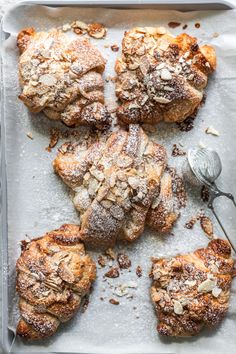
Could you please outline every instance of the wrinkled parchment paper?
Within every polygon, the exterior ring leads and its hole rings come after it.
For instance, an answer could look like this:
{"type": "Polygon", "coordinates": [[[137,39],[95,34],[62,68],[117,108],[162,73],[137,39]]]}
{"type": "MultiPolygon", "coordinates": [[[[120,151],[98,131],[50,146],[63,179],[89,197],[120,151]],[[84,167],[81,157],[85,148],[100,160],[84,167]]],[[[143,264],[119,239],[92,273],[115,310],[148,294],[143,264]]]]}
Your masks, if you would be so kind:
{"type": "MultiPolygon", "coordinates": [[[[209,81],[206,103],[200,110],[191,132],[181,132],[175,125],[159,124],[156,133],[149,134],[156,141],[165,145],[170,156],[173,144],[181,143],[184,150],[202,143],[217,150],[222,158],[223,171],[218,183],[224,190],[233,192],[236,196],[236,115],[235,108],[236,86],[236,12],[232,10],[228,11],[213,11],[182,13],[171,11],[147,10],[122,10],[86,8],[51,8],[36,6],[20,6],[5,17],[3,28],[10,36],[3,46],[6,137],[6,157],[8,181],[9,271],[9,326],[15,328],[18,319],[17,300],[14,290],[15,275],[14,270],[15,262],[20,253],[19,241],[28,237],[36,237],[65,223],[78,223],[79,219],[70,199],[67,188],[54,173],[51,165],[56,149],[50,153],[44,150],[49,141],[49,129],[56,126],[62,128],[60,123],[51,122],[42,115],[32,116],[16,97],[20,93],[17,75],[18,52],[15,43],[17,33],[23,28],[33,26],[38,30],[44,30],[70,22],[77,19],[87,22],[103,22],[108,29],[108,36],[103,40],[93,40],[108,60],[104,77],[114,76],[114,61],[120,53],[115,53],[103,45],[116,43],[121,47],[122,33],[133,26],[147,26],[166,25],[170,21],[182,22],[181,26],[171,31],[175,34],[182,33],[182,25],[188,24],[187,33],[197,36],[200,43],[208,43],[214,45],[217,51],[218,67],[216,72],[209,81]],[[212,126],[219,131],[220,137],[205,134],[205,128],[212,126]],[[201,27],[197,30],[193,24],[200,21],[201,27]],[[25,135],[31,132],[33,141],[25,135]],[[219,36],[213,35],[217,31],[219,36]]],[[[113,295],[108,283],[103,282],[103,274],[110,268],[98,269],[98,277],[90,298],[90,303],[85,313],[78,313],[73,320],[62,326],[54,337],[48,340],[27,345],[17,338],[13,345],[13,350],[23,353],[31,352],[102,353],[199,353],[231,353],[235,350],[236,312],[236,285],[234,281],[229,313],[220,327],[212,331],[205,330],[197,338],[181,339],[167,339],[159,337],[156,331],[156,319],[149,295],[150,282],[148,275],[151,263],[150,256],[168,256],[191,251],[198,247],[207,246],[208,240],[198,225],[192,230],[188,230],[183,226],[200,208],[207,209],[206,205],[200,200],[200,187],[188,188],[188,204],[171,235],[164,236],[158,235],[147,229],[140,239],[132,245],[125,247],[119,244],[115,250],[123,251],[128,254],[132,261],[131,272],[123,271],[119,278],[109,280],[110,284],[121,284],[131,281],[137,282],[137,289],[130,288],[128,293],[133,295],[133,299],[119,298],[120,304],[116,306],[109,303],[109,299],[119,297],[113,295]],[[139,264],[142,268],[143,276],[139,279],[134,271],[139,264]]],[[[223,199],[216,202],[216,208],[232,240],[236,238],[235,212],[230,203],[223,199]]],[[[110,82],[105,84],[108,106],[114,103],[114,85],[110,82]]],[[[170,163],[180,170],[185,157],[170,157],[170,163]]],[[[223,237],[221,230],[215,224],[215,234],[223,237]]],[[[81,140],[86,130],[81,128],[81,140]]],[[[100,254],[93,252],[95,258],[100,254]]]]}

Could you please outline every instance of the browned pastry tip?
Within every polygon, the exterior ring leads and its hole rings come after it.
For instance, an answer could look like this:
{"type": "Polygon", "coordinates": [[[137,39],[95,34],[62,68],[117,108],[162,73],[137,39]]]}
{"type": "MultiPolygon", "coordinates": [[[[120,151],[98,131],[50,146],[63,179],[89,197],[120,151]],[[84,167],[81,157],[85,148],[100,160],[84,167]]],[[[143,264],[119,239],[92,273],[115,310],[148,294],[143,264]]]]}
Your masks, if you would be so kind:
{"type": "Polygon", "coordinates": [[[17,40],[17,45],[20,51],[19,66],[19,78],[22,89],[22,92],[19,97],[29,109],[31,112],[36,113],[43,111],[47,117],[53,120],[60,120],[68,126],[81,125],[91,125],[101,129],[105,128],[111,123],[111,118],[104,104],[104,82],[102,76],[106,62],[97,48],[84,38],[79,38],[72,40],[64,33],[56,28],[47,32],[37,32],[32,28],[23,29],[18,35],[17,40]]]}
{"type": "Polygon", "coordinates": [[[34,28],[28,28],[24,29],[20,32],[19,33],[17,37],[17,46],[19,49],[21,55],[24,51],[25,51],[29,44],[31,40],[31,39],[34,35],[36,33],[34,28]]]}
{"type": "Polygon", "coordinates": [[[212,328],[218,326],[226,314],[229,305],[230,291],[232,279],[236,274],[236,270],[234,267],[235,262],[231,257],[231,248],[227,241],[220,239],[215,239],[210,242],[206,248],[198,249],[191,253],[170,258],[154,259],[150,276],[153,280],[151,291],[151,297],[154,304],[158,320],[157,330],[161,335],[170,336],[193,336],[198,334],[204,326],[212,328]]]}
{"type": "Polygon", "coordinates": [[[72,188],[74,194],[73,201],[76,209],[80,212],[81,222],[80,236],[83,241],[94,247],[112,247],[118,239],[132,242],[140,236],[146,223],[160,232],[167,232],[172,228],[179,216],[179,209],[184,206],[185,192],[181,179],[174,170],[166,166],[167,158],[164,147],[150,140],[139,125],[130,125],[128,130],[120,129],[109,136],[107,140],[101,139],[88,147],[83,144],[75,143],[64,144],[59,150],[58,154],[53,163],[54,170],[68,186],[72,188]]]}
{"type": "Polygon", "coordinates": [[[17,334],[22,337],[30,340],[47,338],[53,335],[61,322],[65,322],[71,319],[75,314],[79,308],[82,300],[90,291],[92,283],[96,277],[96,266],[92,259],[85,252],[84,246],[80,238],[80,227],[70,224],[65,224],[58,229],[47,233],[43,236],[29,242],[23,241],[21,255],[17,261],[16,266],[17,275],[16,284],[16,289],[20,298],[19,302],[20,320],[17,326],[17,334]]]}
{"type": "Polygon", "coordinates": [[[129,31],[125,32],[122,44],[122,56],[117,60],[115,69],[117,74],[116,87],[116,94],[120,102],[120,105],[117,110],[117,116],[120,121],[128,124],[141,122],[150,123],[156,123],[162,120],[169,122],[181,122],[196,112],[202,102],[204,95],[204,89],[207,85],[208,77],[216,68],[216,57],[214,48],[208,45],[199,46],[196,38],[190,36],[185,33],[174,37],[164,27],[146,27],[144,28],[134,28],[129,31]]]}

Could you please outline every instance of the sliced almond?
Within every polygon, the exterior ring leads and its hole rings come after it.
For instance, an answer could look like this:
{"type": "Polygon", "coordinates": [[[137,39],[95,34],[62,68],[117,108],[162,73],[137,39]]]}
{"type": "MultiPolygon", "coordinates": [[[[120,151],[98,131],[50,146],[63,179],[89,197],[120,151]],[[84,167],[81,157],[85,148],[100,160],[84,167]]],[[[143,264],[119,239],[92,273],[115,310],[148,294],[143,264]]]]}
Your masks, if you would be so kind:
{"type": "Polygon", "coordinates": [[[210,134],[214,136],[219,136],[220,134],[219,133],[214,127],[210,126],[205,130],[206,134],[210,134]]]}
{"type": "Polygon", "coordinates": [[[161,70],[161,75],[160,75],[162,80],[170,80],[172,79],[172,75],[168,69],[164,68],[161,70]]]}
{"type": "Polygon", "coordinates": [[[216,286],[215,286],[212,291],[212,295],[217,298],[221,293],[222,291],[222,289],[216,286]]]}
{"type": "Polygon", "coordinates": [[[185,283],[187,285],[190,287],[191,287],[195,286],[197,282],[195,281],[197,280],[186,280],[185,283]]]}
{"type": "Polygon", "coordinates": [[[183,314],[183,308],[182,304],[178,301],[177,300],[173,300],[174,306],[174,310],[175,314],[179,314],[177,315],[183,314]]]}
{"type": "Polygon", "coordinates": [[[203,293],[211,292],[214,288],[216,285],[216,280],[208,279],[207,279],[201,283],[198,287],[198,292],[203,293]]]}
{"type": "Polygon", "coordinates": [[[166,104],[172,101],[168,99],[163,97],[155,96],[154,95],[153,100],[159,103],[166,104]]]}

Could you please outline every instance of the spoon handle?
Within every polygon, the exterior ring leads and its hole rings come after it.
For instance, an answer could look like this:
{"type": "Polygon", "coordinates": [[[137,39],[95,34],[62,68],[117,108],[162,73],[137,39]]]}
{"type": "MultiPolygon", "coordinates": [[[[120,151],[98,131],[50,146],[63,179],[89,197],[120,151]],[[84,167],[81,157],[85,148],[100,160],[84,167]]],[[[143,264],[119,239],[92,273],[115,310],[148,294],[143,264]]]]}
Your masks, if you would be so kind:
{"type": "MultiPolygon", "coordinates": [[[[219,224],[224,234],[231,246],[231,247],[236,254],[236,250],[234,246],[230,240],[230,239],[221,221],[215,211],[213,204],[214,199],[219,196],[215,194],[216,195],[213,195],[209,203],[208,204],[208,208],[211,209],[212,212],[219,224]]],[[[235,206],[235,203],[234,204],[235,206]]]]}
{"type": "Polygon", "coordinates": [[[236,207],[236,204],[234,196],[230,193],[227,193],[222,191],[217,187],[215,183],[213,183],[213,185],[212,183],[210,187],[209,185],[210,190],[214,193],[215,196],[214,197],[210,203],[214,201],[213,200],[217,197],[221,196],[225,196],[226,197],[232,201],[235,207],[236,207]]]}

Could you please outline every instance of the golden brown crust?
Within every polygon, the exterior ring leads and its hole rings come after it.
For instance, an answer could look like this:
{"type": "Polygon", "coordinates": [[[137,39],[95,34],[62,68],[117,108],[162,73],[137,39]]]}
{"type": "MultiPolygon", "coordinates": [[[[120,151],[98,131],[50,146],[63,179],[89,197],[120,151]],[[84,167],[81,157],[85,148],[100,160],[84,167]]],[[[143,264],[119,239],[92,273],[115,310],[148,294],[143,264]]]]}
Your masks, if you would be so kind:
{"type": "MultiPolygon", "coordinates": [[[[164,147],[148,139],[141,127],[137,125],[130,125],[128,131],[121,129],[114,133],[105,141],[100,140],[88,147],[80,144],[63,144],[53,164],[55,170],[67,185],[74,190],[73,202],[81,217],[81,236],[84,241],[95,246],[113,246],[117,239],[133,241],[139,237],[143,231],[146,219],[149,225],[162,232],[169,231],[179,215],[179,209],[180,187],[176,185],[177,175],[166,166],[166,153],[164,147]],[[168,188],[164,188],[164,178],[169,180],[168,188]],[[160,192],[160,182],[162,187],[160,192]]],[[[184,188],[181,198],[185,198],[184,188]]]]}
{"type": "Polygon", "coordinates": [[[117,60],[116,65],[117,80],[116,83],[116,93],[121,103],[117,111],[118,119],[123,122],[128,123],[136,123],[140,122],[151,123],[156,123],[162,120],[169,122],[181,122],[194,113],[198,108],[203,98],[203,90],[207,84],[208,76],[216,69],[216,58],[214,49],[207,45],[199,47],[197,43],[197,39],[186,34],[182,34],[176,37],[174,37],[163,28],[157,28],[147,27],[145,28],[135,28],[125,33],[122,44],[122,57],[117,60]]]}
{"type": "Polygon", "coordinates": [[[29,242],[22,241],[22,252],[20,257],[17,261],[16,268],[17,274],[16,289],[20,297],[19,306],[21,317],[17,327],[17,334],[27,339],[39,339],[48,337],[54,334],[61,322],[65,322],[71,319],[79,307],[82,299],[90,290],[92,282],[96,276],[96,267],[93,261],[85,252],[84,247],[80,240],[80,228],[75,225],[65,224],[57,230],[52,231],[41,237],[29,242]]]}
{"type": "Polygon", "coordinates": [[[206,248],[201,248],[190,254],[176,256],[170,259],[154,259],[152,267],[151,275],[153,282],[151,289],[151,297],[155,307],[159,323],[156,330],[161,334],[167,336],[192,336],[198,334],[204,326],[213,327],[217,326],[226,314],[229,305],[230,289],[232,279],[236,274],[236,270],[234,267],[234,261],[231,257],[231,248],[227,241],[220,239],[215,239],[210,242],[206,248]]]}
{"type": "Polygon", "coordinates": [[[42,111],[51,119],[56,120],[60,120],[70,127],[77,124],[90,125],[94,125],[99,128],[103,128],[110,123],[110,117],[104,105],[104,83],[102,78],[102,74],[105,68],[105,61],[97,48],[90,44],[88,40],[81,37],[71,41],[66,34],[58,30],[52,30],[48,32],[36,32],[32,27],[19,32],[17,39],[17,45],[20,49],[19,70],[19,77],[22,88],[22,92],[19,97],[32,112],[36,113],[42,111]]]}

